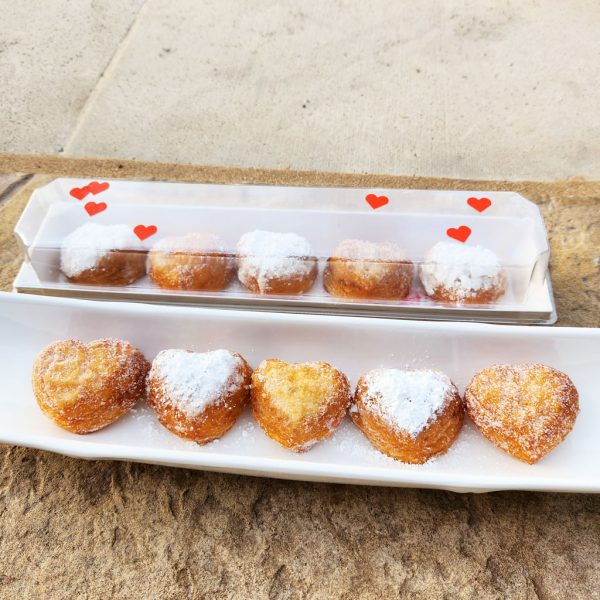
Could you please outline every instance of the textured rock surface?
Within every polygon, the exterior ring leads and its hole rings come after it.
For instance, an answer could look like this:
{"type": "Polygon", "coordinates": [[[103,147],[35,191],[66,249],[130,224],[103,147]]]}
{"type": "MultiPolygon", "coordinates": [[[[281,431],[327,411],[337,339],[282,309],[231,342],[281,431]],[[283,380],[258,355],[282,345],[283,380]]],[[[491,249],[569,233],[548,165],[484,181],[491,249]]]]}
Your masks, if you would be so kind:
{"type": "MultiPolygon", "coordinates": [[[[456,494],[437,491],[391,489],[278,481],[115,462],[88,462],[32,450],[3,446],[0,450],[0,598],[162,598],[261,598],[284,599],[321,598],[531,599],[600,598],[600,496],[527,493],[456,494]]],[[[551,236],[553,275],[561,325],[600,326],[600,186],[574,182],[551,184],[519,183],[519,190],[540,203],[551,236]]],[[[0,207],[0,287],[8,290],[20,261],[11,230],[32,188],[49,178],[35,176],[0,207]]],[[[261,181],[286,182],[286,174],[261,173],[261,181]]],[[[252,179],[255,174],[230,174],[230,178],[252,179]]],[[[154,173],[138,171],[127,176],[151,177],[154,173]]],[[[304,182],[319,182],[319,175],[305,176],[304,182]]],[[[420,183],[421,187],[436,186],[433,180],[420,183]]],[[[464,181],[459,187],[477,187],[464,181]]]]}

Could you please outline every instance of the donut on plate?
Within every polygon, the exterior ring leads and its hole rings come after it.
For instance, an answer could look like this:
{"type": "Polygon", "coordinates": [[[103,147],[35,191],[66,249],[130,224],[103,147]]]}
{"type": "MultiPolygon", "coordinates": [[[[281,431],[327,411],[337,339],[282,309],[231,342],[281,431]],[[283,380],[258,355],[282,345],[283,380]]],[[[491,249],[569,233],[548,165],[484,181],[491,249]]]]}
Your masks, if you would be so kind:
{"type": "Polygon", "coordinates": [[[32,382],[35,398],[42,411],[60,427],[74,433],[83,434],[98,430],[116,421],[145,396],[145,379],[150,366],[143,354],[128,342],[115,339],[102,339],[86,344],[77,340],[67,340],[54,342],[44,349],[34,362],[32,382]]]}
{"type": "Polygon", "coordinates": [[[278,359],[270,359],[262,362],[252,377],[252,406],[254,417],[266,434],[281,445],[296,452],[306,451],[318,442],[330,436],[343,419],[350,401],[350,393],[348,381],[345,375],[327,363],[319,361],[293,364],[284,362],[278,359]]]}
{"type": "Polygon", "coordinates": [[[573,383],[565,373],[541,364],[504,364],[490,367],[477,372],[466,389],[465,398],[467,412],[480,432],[496,446],[515,457],[530,464],[535,463],[562,442],[573,428],[579,409],[578,393],[573,383]]]}
{"type": "Polygon", "coordinates": [[[402,462],[419,464],[446,452],[455,441],[462,427],[464,419],[463,403],[455,385],[444,373],[436,370],[408,370],[379,368],[367,372],[359,380],[350,414],[354,422],[363,432],[372,444],[383,453],[402,462]]]}
{"type": "Polygon", "coordinates": [[[501,266],[498,258],[491,250],[478,246],[469,246],[456,242],[439,242],[430,249],[420,268],[420,279],[427,295],[438,302],[449,303],[487,304],[495,302],[505,294],[507,287],[507,281],[505,272],[501,266]]]}
{"type": "Polygon", "coordinates": [[[258,230],[244,234],[240,239],[237,246],[238,254],[238,277],[241,283],[252,292],[259,294],[301,294],[307,291],[312,287],[318,272],[317,259],[312,254],[311,247],[306,239],[294,233],[280,233],[258,230]]]}
{"type": "Polygon", "coordinates": [[[170,349],[160,352],[154,360],[148,378],[148,403],[155,413],[163,426],[176,435],[199,444],[205,444],[223,436],[235,423],[249,400],[250,379],[252,371],[248,364],[239,354],[222,349],[200,353],[177,349],[170,349]]]}
{"type": "Polygon", "coordinates": [[[146,252],[141,243],[130,227],[123,225],[101,225],[93,223],[88,223],[76,229],[64,239],[61,249],[60,269],[71,283],[119,286],[129,285],[145,275],[146,252]]]}
{"type": "Polygon", "coordinates": [[[148,275],[160,288],[175,290],[213,291],[224,289],[230,282],[235,270],[235,258],[227,254],[224,243],[216,234],[198,232],[176,237],[165,238],[156,243],[150,251],[148,257],[148,275]]]}
{"type": "Polygon", "coordinates": [[[377,242],[349,239],[341,242],[328,260],[324,273],[324,287],[331,295],[342,298],[373,299],[403,299],[410,293],[414,269],[412,263],[406,260],[405,251],[396,243],[387,241],[377,242]]]}

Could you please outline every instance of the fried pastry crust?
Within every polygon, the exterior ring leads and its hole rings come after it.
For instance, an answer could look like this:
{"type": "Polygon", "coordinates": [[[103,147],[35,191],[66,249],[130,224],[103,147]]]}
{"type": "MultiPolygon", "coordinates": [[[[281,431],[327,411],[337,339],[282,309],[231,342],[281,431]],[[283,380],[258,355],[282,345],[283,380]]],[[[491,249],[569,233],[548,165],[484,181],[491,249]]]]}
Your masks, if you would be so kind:
{"type": "Polygon", "coordinates": [[[252,369],[240,354],[221,350],[210,353],[195,353],[183,350],[168,350],[160,353],[154,361],[148,379],[148,403],[163,426],[176,435],[203,445],[221,437],[235,424],[249,400],[252,369]],[[221,353],[217,361],[209,362],[205,360],[207,356],[221,353]],[[194,357],[202,362],[194,364],[194,357]]]}
{"type": "Polygon", "coordinates": [[[230,283],[235,271],[235,257],[227,254],[222,243],[218,237],[212,234],[204,233],[195,233],[180,237],[166,238],[157,243],[150,251],[148,257],[148,275],[160,288],[176,290],[215,291],[224,289],[230,283]]]}
{"type": "Polygon", "coordinates": [[[80,434],[93,432],[113,423],[145,396],[145,379],[150,366],[142,353],[126,341],[111,339],[101,339],[87,344],[74,340],[57,341],[45,348],[35,361],[32,382],[35,397],[42,411],[57,424],[68,431],[80,434]]]}
{"type": "Polygon", "coordinates": [[[254,417],[267,435],[283,446],[297,452],[305,451],[318,442],[330,436],[343,419],[350,402],[350,391],[348,381],[345,375],[327,363],[319,361],[315,362],[291,364],[277,359],[270,359],[262,362],[252,377],[252,406],[254,417]]]}
{"type": "Polygon", "coordinates": [[[70,282],[80,284],[104,285],[113,286],[122,286],[129,285],[145,275],[146,271],[146,252],[139,250],[111,250],[99,259],[97,263],[94,267],[87,269],[76,275],[66,277],[70,282]]]}
{"type": "Polygon", "coordinates": [[[506,293],[508,285],[506,273],[495,253],[484,247],[467,245],[449,241],[443,241],[436,244],[429,250],[419,269],[420,279],[426,294],[437,302],[452,304],[488,304],[496,302],[506,293]]]}
{"type": "Polygon", "coordinates": [[[491,304],[496,302],[503,297],[507,289],[507,281],[506,276],[503,272],[498,275],[497,283],[486,289],[472,290],[466,295],[462,289],[450,288],[442,285],[436,286],[430,296],[436,302],[451,304],[491,304]]]}
{"type": "Polygon", "coordinates": [[[328,260],[323,275],[325,288],[331,295],[342,298],[371,299],[402,299],[409,295],[413,279],[414,267],[412,263],[404,259],[404,251],[397,245],[391,242],[368,242],[360,240],[344,240],[336,249],[333,255],[328,260]]]}
{"type": "Polygon", "coordinates": [[[445,454],[455,441],[461,431],[464,420],[464,405],[455,385],[449,380],[440,409],[427,420],[419,431],[410,431],[400,422],[394,422],[381,407],[381,396],[369,388],[369,372],[359,379],[350,415],[354,422],[378,450],[396,460],[407,463],[421,464],[438,455],[445,454]]]}
{"type": "MultiPolygon", "coordinates": [[[[318,267],[317,258],[309,257],[302,259],[308,267],[308,272],[304,272],[300,274],[283,277],[270,277],[266,283],[261,285],[259,281],[259,277],[254,274],[249,274],[244,277],[242,283],[248,290],[256,294],[291,295],[297,295],[302,294],[310,290],[313,285],[318,273],[318,267]]],[[[238,259],[238,263],[243,268],[245,259],[242,257],[238,259]]]]}
{"type": "Polygon", "coordinates": [[[280,294],[295,295],[307,292],[312,286],[318,274],[318,262],[307,240],[301,236],[294,233],[283,233],[259,230],[255,230],[242,235],[237,245],[238,257],[238,280],[250,291],[257,294],[280,294]]]}
{"type": "Polygon", "coordinates": [[[515,457],[530,464],[535,463],[561,443],[573,428],[579,409],[578,392],[569,377],[564,373],[543,364],[517,364],[513,365],[496,365],[477,372],[466,389],[465,396],[467,412],[480,432],[495,445],[515,457]]]}

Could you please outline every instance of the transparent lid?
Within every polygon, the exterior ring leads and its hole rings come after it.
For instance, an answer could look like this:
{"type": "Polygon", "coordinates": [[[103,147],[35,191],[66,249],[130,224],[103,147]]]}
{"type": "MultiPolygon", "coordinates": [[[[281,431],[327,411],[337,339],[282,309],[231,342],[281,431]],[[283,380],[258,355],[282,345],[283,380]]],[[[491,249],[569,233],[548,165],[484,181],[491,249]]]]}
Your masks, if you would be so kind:
{"type": "Polygon", "coordinates": [[[42,292],[146,300],[192,302],[303,311],[337,312],[435,318],[490,320],[490,314],[513,315],[516,323],[522,313],[548,311],[548,242],[538,207],[516,193],[504,192],[398,190],[187,184],[59,179],[35,191],[15,230],[37,279],[37,290],[42,292]]]}

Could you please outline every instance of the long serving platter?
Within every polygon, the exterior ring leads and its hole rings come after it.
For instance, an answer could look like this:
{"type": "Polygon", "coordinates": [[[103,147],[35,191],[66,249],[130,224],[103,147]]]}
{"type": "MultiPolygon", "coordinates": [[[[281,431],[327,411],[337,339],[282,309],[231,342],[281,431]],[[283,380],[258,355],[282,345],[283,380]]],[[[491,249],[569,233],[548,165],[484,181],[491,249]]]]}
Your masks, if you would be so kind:
{"type": "Polygon", "coordinates": [[[118,459],[190,468],[291,479],[395,486],[440,488],[454,491],[475,492],[510,489],[585,492],[600,492],[600,436],[596,435],[600,416],[598,372],[600,365],[600,330],[592,329],[505,326],[474,323],[451,323],[336,316],[272,313],[132,303],[101,302],[5,293],[0,294],[0,441],[90,459],[118,459]],[[173,436],[163,428],[143,404],[122,419],[103,430],[82,437],[56,427],[37,407],[31,389],[31,369],[36,356],[45,345],[57,339],[76,338],[86,341],[103,337],[123,337],[141,349],[150,361],[163,348],[185,348],[201,351],[223,347],[241,353],[254,368],[262,359],[276,357],[286,361],[326,360],[347,374],[353,386],[361,374],[374,367],[435,367],[447,372],[462,391],[474,372],[491,364],[509,362],[542,362],[566,372],[579,390],[581,411],[573,430],[565,442],[535,465],[526,465],[496,449],[467,422],[458,439],[447,454],[423,465],[408,465],[391,460],[374,449],[347,417],[332,437],[303,454],[290,453],[265,436],[247,411],[236,425],[222,439],[202,447],[173,436]]]}

